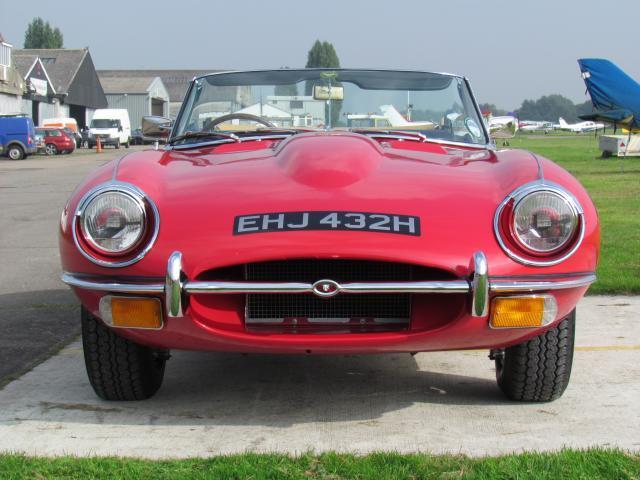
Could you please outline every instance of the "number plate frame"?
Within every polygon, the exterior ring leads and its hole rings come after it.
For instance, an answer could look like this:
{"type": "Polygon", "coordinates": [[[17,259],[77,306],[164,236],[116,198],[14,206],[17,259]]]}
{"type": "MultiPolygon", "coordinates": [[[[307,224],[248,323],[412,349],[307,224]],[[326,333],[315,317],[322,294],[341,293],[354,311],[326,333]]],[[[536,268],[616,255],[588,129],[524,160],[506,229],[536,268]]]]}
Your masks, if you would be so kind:
{"type": "Polygon", "coordinates": [[[278,212],[241,215],[234,217],[233,234],[237,235],[291,231],[307,231],[311,230],[320,231],[357,231],[415,236],[421,236],[420,217],[411,215],[365,212],[339,211],[297,211],[295,212],[278,212]]]}

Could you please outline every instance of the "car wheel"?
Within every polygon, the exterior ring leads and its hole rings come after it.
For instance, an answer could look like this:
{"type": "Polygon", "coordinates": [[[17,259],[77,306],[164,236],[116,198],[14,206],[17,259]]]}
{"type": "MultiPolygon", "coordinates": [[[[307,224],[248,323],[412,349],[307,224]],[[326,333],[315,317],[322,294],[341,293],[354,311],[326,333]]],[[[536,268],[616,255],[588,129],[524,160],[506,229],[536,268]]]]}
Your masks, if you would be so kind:
{"type": "Polygon", "coordinates": [[[119,139],[117,140],[116,141],[114,145],[115,149],[119,149],[120,147],[120,143],[119,139]]]}
{"type": "Polygon", "coordinates": [[[49,155],[53,155],[57,154],[57,147],[53,144],[48,144],[47,146],[46,144],[45,150],[48,156],[49,155]]]}
{"type": "Polygon", "coordinates": [[[575,310],[554,327],[542,334],[520,344],[505,349],[494,354],[496,365],[496,374],[498,385],[506,396],[513,400],[528,402],[546,402],[554,400],[561,396],[569,383],[572,365],[574,347],[575,325],[575,310]]]}
{"type": "Polygon", "coordinates": [[[22,148],[20,146],[16,145],[11,145],[8,150],[7,152],[7,156],[12,160],[20,160],[24,158],[25,158],[24,152],[22,148]]]}
{"type": "Polygon", "coordinates": [[[86,369],[91,385],[98,396],[104,400],[125,401],[142,400],[152,397],[161,386],[164,375],[166,361],[168,357],[167,352],[159,351],[137,344],[115,334],[113,330],[106,326],[82,306],[81,314],[83,347],[86,369]]]}
{"type": "Polygon", "coordinates": [[[130,141],[127,141],[124,145],[127,150],[130,146],[130,141]]]}

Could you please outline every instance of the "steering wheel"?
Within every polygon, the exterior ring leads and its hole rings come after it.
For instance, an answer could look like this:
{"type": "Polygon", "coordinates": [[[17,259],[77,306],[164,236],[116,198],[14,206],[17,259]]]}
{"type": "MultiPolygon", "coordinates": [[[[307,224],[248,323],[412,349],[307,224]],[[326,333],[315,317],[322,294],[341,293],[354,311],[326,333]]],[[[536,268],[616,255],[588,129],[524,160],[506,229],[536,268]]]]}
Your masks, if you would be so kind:
{"type": "Polygon", "coordinates": [[[258,116],[250,114],[242,113],[232,113],[220,116],[210,121],[204,130],[214,130],[216,126],[233,119],[255,121],[253,122],[259,123],[269,128],[278,128],[274,124],[258,116]]]}

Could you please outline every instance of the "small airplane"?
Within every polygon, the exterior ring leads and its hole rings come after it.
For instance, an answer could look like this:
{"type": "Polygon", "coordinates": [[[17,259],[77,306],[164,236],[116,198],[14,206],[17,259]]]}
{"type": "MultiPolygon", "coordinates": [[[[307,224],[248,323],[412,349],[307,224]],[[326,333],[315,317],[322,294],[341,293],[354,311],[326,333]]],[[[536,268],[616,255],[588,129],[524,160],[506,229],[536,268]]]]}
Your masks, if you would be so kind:
{"type": "Polygon", "coordinates": [[[622,127],[630,132],[628,133],[640,131],[640,84],[630,77],[615,64],[605,59],[579,59],[578,63],[595,111],[594,113],[580,116],[581,119],[593,121],[602,121],[617,127],[622,127]]]}
{"type": "Polygon", "coordinates": [[[568,124],[561,116],[557,128],[561,130],[565,130],[577,133],[590,132],[597,130],[601,130],[605,127],[603,123],[597,123],[593,121],[586,121],[572,124],[568,124]]]}
{"type": "Polygon", "coordinates": [[[435,127],[435,123],[428,121],[424,121],[414,122],[406,120],[393,105],[381,105],[380,109],[392,127],[401,127],[407,129],[432,129],[435,127]]]}
{"type": "Polygon", "coordinates": [[[525,120],[519,122],[519,129],[525,132],[542,131],[547,132],[553,130],[553,126],[552,122],[540,121],[529,121],[525,120]]]}

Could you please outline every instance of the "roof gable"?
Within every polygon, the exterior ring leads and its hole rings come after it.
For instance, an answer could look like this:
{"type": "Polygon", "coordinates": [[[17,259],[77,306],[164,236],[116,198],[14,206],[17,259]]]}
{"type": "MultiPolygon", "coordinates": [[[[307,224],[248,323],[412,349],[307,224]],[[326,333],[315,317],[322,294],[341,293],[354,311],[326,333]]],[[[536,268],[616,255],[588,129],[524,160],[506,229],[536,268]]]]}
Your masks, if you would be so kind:
{"type": "Polygon", "coordinates": [[[223,70],[198,70],[194,69],[182,70],[167,70],[153,69],[151,70],[99,70],[98,75],[108,77],[132,78],[145,77],[160,77],[165,88],[169,96],[170,102],[182,102],[188,88],[189,84],[194,77],[223,70]]]}
{"type": "Polygon", "coordinates": [[[103,73],[97,72],[105,94],[145,94],[149,92],[153,85],[154,80],[159,77],[145,76],[135,77],[113,76],[109,76],[103,73]]]}
{"type": "Polygon", "coordinates": [[[52,81],[54,89],[60,94],[69,93],[69,89],[80,67],[88,54],[88,49],[15,49],[12,56],[18,61],[20,57],[27,56],[32,57],[36,56],[40,58],[52,81]]]}
{"type": "Polygon", "coordinates": [[[92,108],[105,108],[107,104],[106,98],[97,76],[89,51],[85,49],[22,49],[14,50],[12,57],[18,69],[25,70],[24,75],[31,74],[33,69],[41,66],[44,70],[48,81],[52,88],[54,94],[63,95],[65,103],[85,106],[92,108]]]}

